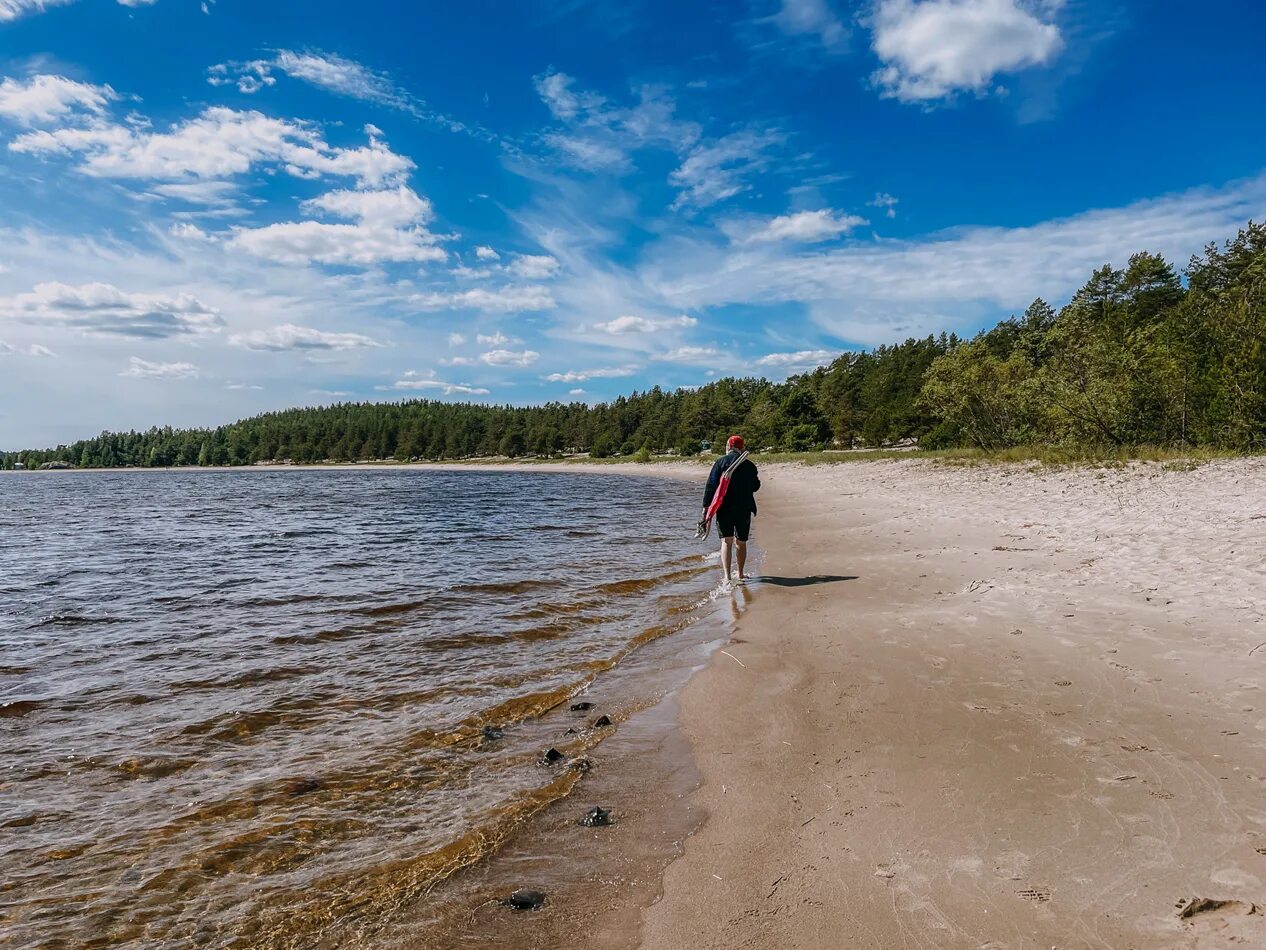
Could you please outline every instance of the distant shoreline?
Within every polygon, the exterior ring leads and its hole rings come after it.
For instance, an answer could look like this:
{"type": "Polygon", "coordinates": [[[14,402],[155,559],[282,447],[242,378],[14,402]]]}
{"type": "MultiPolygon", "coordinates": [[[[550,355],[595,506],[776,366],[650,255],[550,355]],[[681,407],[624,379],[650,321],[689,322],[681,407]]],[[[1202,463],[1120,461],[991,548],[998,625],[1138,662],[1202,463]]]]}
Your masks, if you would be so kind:
{"type": "Polygon", "coordinates": [[[299,465],[281,464],[233,466],[176,466],[168,467],[64,468],[52,469],[0,470],[0,475],[51,475],[134,472],[143,473],[207,473],[392,471],[486,471],[490,470],[559,473],[612,473],[646,475],[665,477],[688,477],[700,473],[713,458],[708,457],[697,462],[685,459],[663,460],[648,463],[626,462],[556,461],[519,461],[503,460],[448,462],[421,462],[391,463],[387,462],[304,464],[299,465]]]}

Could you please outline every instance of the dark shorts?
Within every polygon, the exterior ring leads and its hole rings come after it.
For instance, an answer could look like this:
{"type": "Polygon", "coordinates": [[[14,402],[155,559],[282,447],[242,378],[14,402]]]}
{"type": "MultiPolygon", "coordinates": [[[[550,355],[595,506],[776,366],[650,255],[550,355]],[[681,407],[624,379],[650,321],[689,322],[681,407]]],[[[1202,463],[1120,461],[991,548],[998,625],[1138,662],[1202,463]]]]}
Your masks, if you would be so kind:
{"type": "Polygon", "coordinates": [[[737,540],[745,542],[749,539],[752,515],[750,511],[739,511],[729,512],[722,510],[717,513],[716,518],[718,533],[721,538],[728,538],[737,536],[737,540]]]}

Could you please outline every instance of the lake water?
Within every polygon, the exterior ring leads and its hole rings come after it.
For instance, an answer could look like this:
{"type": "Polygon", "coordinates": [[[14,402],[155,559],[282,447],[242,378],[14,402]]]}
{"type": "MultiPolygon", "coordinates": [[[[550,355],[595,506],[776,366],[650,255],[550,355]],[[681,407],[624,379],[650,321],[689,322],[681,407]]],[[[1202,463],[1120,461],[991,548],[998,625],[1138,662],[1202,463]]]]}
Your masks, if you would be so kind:
{"type": "Polygon", "coordinates": [[[0,478],[0,939],[7,946],[339,946],[339,933],[368,933],[403,909],[418,907],[435,883],[497,849],[524,821],[586,780],[583,761],[645,701],[607,690],[593,710],[571,712],[620,661],[710,615],[711,566],[691,535],[700,492],[678,480],[574,473],[369,471],[28,473],[0,478]],[[553,766],[537,762],[549,746],[563,753],[553,766]],[[592,725],[607,710],[615,728],[592,725]]]}

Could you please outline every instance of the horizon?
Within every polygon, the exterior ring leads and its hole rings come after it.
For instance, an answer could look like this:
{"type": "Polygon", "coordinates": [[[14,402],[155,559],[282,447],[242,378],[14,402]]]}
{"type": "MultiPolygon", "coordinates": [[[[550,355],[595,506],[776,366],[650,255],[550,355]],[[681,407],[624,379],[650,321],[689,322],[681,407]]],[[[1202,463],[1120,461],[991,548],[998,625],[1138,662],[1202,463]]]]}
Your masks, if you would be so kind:
{"type": "Polygon", "coordinates": [[[212,427],[287,408],[419,398],[513,406],[607,402],[636,390],[693,388],[730,375],[784,380],[849,352],[945,332],[968,338],[1042,297],[1058,307],[1103,263],[1121,267],[1134,251],[1158,251],[1176,265],[1266,214],[1266,133],[1246,119],[1243,103],[1266,100],[1266,79],[1253,68],[1266,11],[1242,1],[1195,19],[1184,4],[1082,0],[764,0],[684,11],[655,0],[612,6],[576,0],[546,14],[490,2],[465,10],[316,1],[299,10],[222,0],[0,0],[0,202],[0,443],[6,451],[57,446],[109,431],[212,427]]]}

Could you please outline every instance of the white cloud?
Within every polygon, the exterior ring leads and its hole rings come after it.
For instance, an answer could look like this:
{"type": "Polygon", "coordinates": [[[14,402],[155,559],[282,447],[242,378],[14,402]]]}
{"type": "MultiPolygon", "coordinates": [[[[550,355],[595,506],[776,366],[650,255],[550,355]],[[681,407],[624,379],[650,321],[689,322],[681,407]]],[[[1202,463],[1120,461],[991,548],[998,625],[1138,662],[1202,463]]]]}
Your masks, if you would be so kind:
{"type": "Polygon", "coordinates": [[[586,394],[586,390],[582,388],[574,388],[569,390],[569,395],[578,396],[586,394]]]}
{"type": "Polygon", "coordinates": [[[199,241],[206,241],[211,240],[210,235],[202,229],[195,225],[185,222],[180,222],[169,227],[169,232],[172,236],[182,240],[199,241]]]}
{"type": "Polygon", "coordinates": [[[304,264],[315,262],[325,264],[366,266],[387,261],[439,261],[445,259],[447,253],[426,241],[435,237],[420,229],[401,230],[354,224],[332,224],[310,221],[281,223],[260,228],[239,230],[232,239],[232,245],[260,257],[286,264],[304,264]]]}
{"type": "Polygon", "coordinates": [[[571,88],[575,80],[566,74],[556,71],[551,71],[537,78],[535,84],[537,93],[555,117],[564,120],[570,120],[576,118],[582,110],[593,110],[601,107],[605,100],[594,93],[576,92],[571,88]]]}
{"type": "Polygon", "coordinates": [[[873,207],[885,209],[885,216],[891,219],[896,218],[896,206],[900,201],[893,196],[883,192],[878,192],[872,201],[867,204],[873,207]]]}
{"type": "Polygon", "coordinates": [[[840,18],[835,14],[827,0],[781,0],[780,10],[769,19],[785,34],[793,36],[815,36],[827,50],[841,50],[849,37],[849,31],[840,18]]]}
{"type": "Polygon", "coordinates": [[[662,330],[694,327],[698,322],[695,318],[685,315],[664,319],[653,319],[637,316],[625,315],[606,322],[593,323],[593,328],[602,332],[614,335],[653,332],[662,330]]]}
{"type": "Polygon", "coordinates": [[[129,361],[129,368],[119,374],[119,376],[148,379],[169,379],[196,378],[199,374],[198,368],[193,364],[186,362],[152,362],[136,357],[131,357],[129,361]]]}
{"type": "Polygon", "coordinates": [[[149,189],[149,193],[164,198],[199,205],[222,207],[231,206],[239,188],[232,182],[208,179],[189,182],[165,183],[156,185],[149,189]]]}
{"type": "Polygon", "coordinates": [[[559,263],[554,257],[546,255],[521,255],[517,255],[509,267],[510,272],[519,277],[527,279],[546,279],[555,275],[559,269],[559,263]]]}
{"type": "Polygon", "coordinates": [[[267,351],[318,350],[343,350],[382,347],[380,343],[367,336],[354,333],[340,333],[320,331],[312,328],[290,324],[284,324],[272,328],[230,335],[229,344],[253,350],[267,351]]]}
{"type": "Polygon", "coordinates": [[[659,359],[669,362],[678,362],[692,364],[712,363],[723,358],[723,354],[714,347],[684,346],[669,351],[660,355],[659,359]]]}
{"type": "Polygon", "coordinates": [[[50,8],[73,2],[73,0],[0,0],[0,23],[13,21],[25,15],[33,13],[41,13],[50,8]]]}
{"type": "Polygon", "coordinates": [[[532,365],[539,357],[539,353],[530,350],[518,351],[512,351],[504,349],[497,349],[481,354],[480,358],[484,363],[494,366],[505,366],[526,367],[532,365]]]}
{"type": "Polygon", "coordinates": [[[234,234],[231,245],[263,258],[287,264],[315,263],[364,266],[391,261],[434,261],[446,259],[446,252],[434,245],[440,239],[423,226],[433,215],[430,202],[403,185],[395,189],[375,191],[335,191],[305,202],[302,208],[310,213],[323,211],[335,216],[354,219],[356,224],[335,224],[313,221],[285,222],[252,229],[240,228],[234,234]]]}
{"type": "Polygon", "coordinates": [[[792,352],[771,353],[755,361],[757,366],[776,369],[789,373],[798,373],[809,372],[818,367],[828,364],[840,355],[838,351],[822,350],[804,350],[792,352]]]}
{"type": "Polygon", "coordinates": [[[224,387],[225,390],[234,391],[258,391],[263,390],[264,386],[254,384],[227,382],[224,387]]]}
{"type": "Polygon", "coordinates": [[[1039,18],[1044,9],[1027,0],[879,0],[871,21],[873,50],[884,65],[871,77],[883,94],[908,102],[938,100],[961,90],[986,93],[995,75],[1049,63],[1064,46],[1058,26],[1039,18]]]}
{"type": "Polygon", "coordinates": [[[412,104],[407,96],[398,90],[387,76],[375,72],[356,62],[333,54],[317,52],[298,52],[283,50],[277,54],[276,67],[293,77],[338,94],[400,108],[408,109],[412,104]]]}
{"type": "Polygon", "coordinates": [[[463,345],[466,341],[466,336],[456,332],[448,334],[448,344],[450,347],[463,345]]]}
{"type": "Polygon", "coordinates": [[[557,382],[572,383],[604,378],[621,378],[631,376],[638,372],[639,367],[631,365],[624,366],[570,371],[550,374],[544,378],[550,382],[557,382]]]}
{"type": "Polygon", "coordinates": [[[107,283],[91,283],[78,286],[50,282],[36,285],[33,291],[0,300],[0,319],[68,328],[99,335],[114,335],[142,339],[203,336],[218,332],[225,324],[218,311],[187,293],[172,297],[159,294],[129,293],[107,283]]]}
{"type": "Polygon", "coordinates": [[[374,191],[360,191],[342,190],[331,192],[305,202],[304,209],[324,211],[338,217],[384,226],[399,227],[416,222],[428,222],[433,216],[432,205],[428,199],[419,196],[411,189],[403,185],[394,189],[374,191]]]}
{"type": "Polygon", "coordinates": [[[674,208],[711,206],[749,189],[746,178],[763,170],[769,166],[768,149],[783,141],[782,134],[770,131],[743,130],[694,147],[669,178],[670,183],[681,190],[673,204],[674,208]]]}
{"type": "Polygon", "coordinates": [[[235,84],[242,93],[251,94],[276,83],[275,71],[336,94],[416,113],[420,112],[420,103],[394,83],[386,73],[377,72],[357,62],[335,54],[317,50],[295,51],[282,49],[277,51],[273,58],[219,64],[208,69],[208,81],[213,85],[235,84]]]}
{"type": "Polygon", "coordinates": [[[509,286],[493,290],[481,288],[454,292],[436,292],[412,295],[408,301],[421,309],[431,310],[454,309],[471,309],[501,312],[516,312],[549,310],[557,306],[547,287],[530,286],[509,286]]]}
{"type": "Polygon", "coordinates": [[[436,378],[434,372],[429,372],[420,378],[418,373],[409,370],[404,376],[389,387],[376,387],[381,390],[388,389],[413,391],[436,390],[446,396],[453,395],[487,395],[491,392],[487,389],[464,383],[453,383],[436,378]]]}
{"type": "Polygon", "coordinates": [[[74,113],[101,114],[117,95],[111,87],[88,84],[56,75],[40,74],[23,81],[10,78],[0,79],[0,116],[28,126],[62,119],[74,113]]]}
{"type": "Polygon", "coordinates": [[[495,250],[488,246],[477,246],[475,249],[476,258],[481,261],[496,261],[500,260],[500,254],[495,250]]]}
{"type": "Polygon", "coordinates": [[[452,367],[454,366],[467,367],[479,365],[479,361],[473,357],[459,356],[440,359],[441,365],[452,367]]]}
{"type": "Polygon", "coordinates": [[[494,346],[504,346],[511,343],[517,343],[522,341],[509,337],[499,331],[489,335],[479,334],[476,337],[476,342],[481,345],[494,346]]]}
{"type": "Polygon", "coordinates": [[[0,356],[17,355],[24,355],[37,358],[56,358],[57,354],[49,348],[40,344],[30,344],[25,347],[16,347],[0,339],[0,356]]]}
{"type": "Polygon", "coordinates": [[[774,217],[742,238],[743,243],[752,243],[785,241],[811,243],[834,239],[856,227],[867,224],[867,220],[851,214],[838,214],[830,210],[800,212],[774,217]]]}
{"type": "Polygon", "coordinates": [[[9,143],[10,150],[26,154],[82,156],[79,171],[92,177],[165,181],[223,178],[246,173],[258,165],[275,166],[299,178],[334,176],[355,178],[362,188],[378,188],[398,182],[415,167],[411,160],[393,152],[373,135],[368,145],[348,149],[330,146],[313,126],[301,122],[271,118],[257,111],[239,111],[223,107],[209,107],[199,117],[181,122],[164,133],[98,120],[84,127],[27,132],[9,143]]]}

